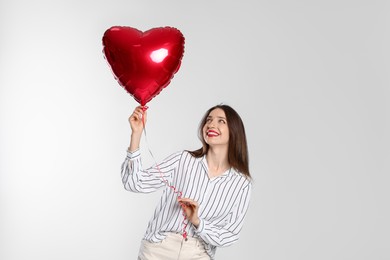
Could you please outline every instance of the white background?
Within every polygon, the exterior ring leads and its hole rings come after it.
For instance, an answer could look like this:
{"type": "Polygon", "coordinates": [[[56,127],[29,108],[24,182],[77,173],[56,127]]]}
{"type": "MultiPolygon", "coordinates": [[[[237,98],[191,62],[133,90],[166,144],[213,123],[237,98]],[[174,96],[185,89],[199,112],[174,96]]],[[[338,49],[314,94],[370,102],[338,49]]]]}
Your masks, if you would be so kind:
{"type": "MultiPolygon", "coordinates": [[[[390,209],[389,205],[390,163],[390,76],[390,2],[370,0],[291,1],[285,0],[210,1],[166,0],[120,1],[0,0],[0,260],[38,259],[43,260],[79,259],[108,260],[135,259],[141,238],[160,194],[134,194],[124,190],[120,178],[120,169],[128,144],[130,131],[127,118],[137,104],[116,82],[103,56],[101,39],[105,30],[114,25],[130,26],[143,30],[170,25],[181,30],[186,39],[183,63],[170,85],[149,103],[148,139],[143,148],[149,147],[158,161],[176,150],[198,148],[197,129],[200,118],[210,106],[220,103],[230,104],[242,115],[247,131],[250,153],[250,166],[254,181],[253,198],[238,244],[217,251],[217,259],[316,260],[371,260],[390,259],[390,209]]],[[[144,164],[152,164],[152,158],[144,152],[144,164]]]]}

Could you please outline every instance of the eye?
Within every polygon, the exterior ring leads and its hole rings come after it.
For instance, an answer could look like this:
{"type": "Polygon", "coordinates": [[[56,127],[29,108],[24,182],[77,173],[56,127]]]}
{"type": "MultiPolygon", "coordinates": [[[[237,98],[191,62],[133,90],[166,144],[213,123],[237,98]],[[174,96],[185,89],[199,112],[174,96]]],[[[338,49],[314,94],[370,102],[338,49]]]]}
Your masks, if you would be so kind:
{"type": "Polygon", "coordinates": [[[225,120],[221,119],[220,118],[219,122],[225,124],[227,122],[225,120]]]}

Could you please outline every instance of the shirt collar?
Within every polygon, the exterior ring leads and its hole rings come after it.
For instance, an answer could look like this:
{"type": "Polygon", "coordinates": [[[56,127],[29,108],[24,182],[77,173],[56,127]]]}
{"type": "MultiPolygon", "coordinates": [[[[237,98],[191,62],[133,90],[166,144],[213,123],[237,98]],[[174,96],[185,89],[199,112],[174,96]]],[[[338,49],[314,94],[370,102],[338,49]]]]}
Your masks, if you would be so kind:
{"type": "MultiPolygon", "coordinates": [[[[236,170],[231,167],[229,169],[225,171],[222,175],[209,179],[212,180],[220,178],[225,178],[231,176],[235,173],[236,173],[236,170]]],[[[206,158],[206,155],[205,155],[201,158],[200,158],[202,165],[206,173],[208,174],[208,166],[206,158]]]]}

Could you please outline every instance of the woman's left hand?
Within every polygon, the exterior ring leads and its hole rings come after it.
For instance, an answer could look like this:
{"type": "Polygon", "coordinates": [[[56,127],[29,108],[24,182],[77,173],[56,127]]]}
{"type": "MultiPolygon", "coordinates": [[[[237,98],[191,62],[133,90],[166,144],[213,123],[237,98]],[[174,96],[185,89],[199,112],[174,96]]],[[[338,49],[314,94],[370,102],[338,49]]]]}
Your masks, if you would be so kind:
{"type": "Polygon", "coordinates": [[[189,221],[197,228],[200,222],[198,215],[198,212],[199,206],[197,202],[191,199],[187,198],[179,198],[178,200],[183,209],[186,216],[189,221]]]}

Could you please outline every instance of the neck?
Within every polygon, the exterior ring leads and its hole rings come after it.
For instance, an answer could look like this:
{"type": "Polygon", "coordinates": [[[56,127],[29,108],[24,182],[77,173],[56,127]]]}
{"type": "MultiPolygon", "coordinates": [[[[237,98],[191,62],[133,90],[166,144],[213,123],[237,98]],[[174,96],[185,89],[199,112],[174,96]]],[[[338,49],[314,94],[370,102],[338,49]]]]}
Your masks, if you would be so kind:
{"type": "Polygon", "coordinates": [[[209,172],[209,176],[211,177],[215,177],[220,175],[230,168],[230,166],[228,162],[228,155],[226,150],[224,151],[219,151],[215,149],[210,148],[207,153],[206,156],[209,172]]]}

